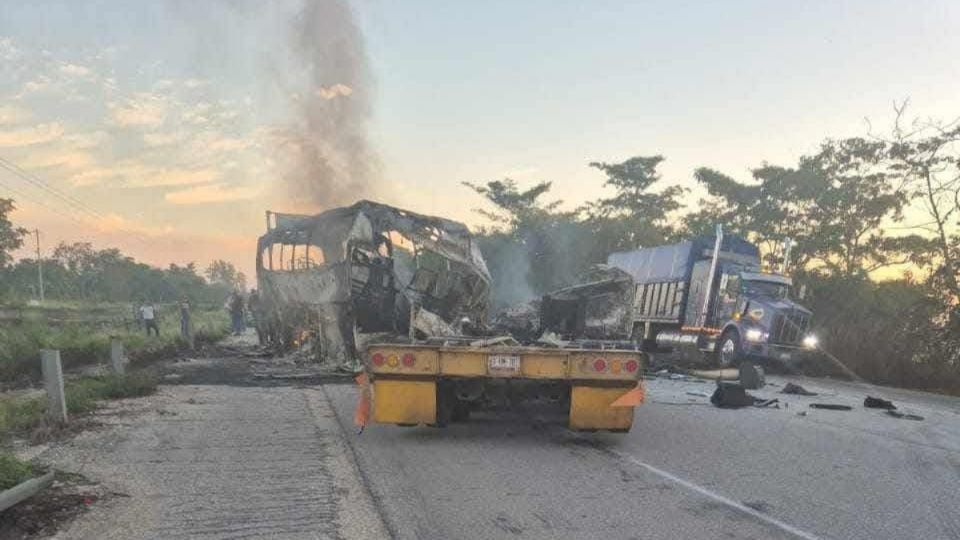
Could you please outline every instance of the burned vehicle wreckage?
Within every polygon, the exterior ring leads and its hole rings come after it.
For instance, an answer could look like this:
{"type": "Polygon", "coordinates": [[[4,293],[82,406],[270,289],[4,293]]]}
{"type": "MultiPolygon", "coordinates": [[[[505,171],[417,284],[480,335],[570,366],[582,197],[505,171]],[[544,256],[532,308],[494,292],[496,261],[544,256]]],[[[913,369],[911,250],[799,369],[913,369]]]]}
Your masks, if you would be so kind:
{"type": "Polygon", "coordinates": [[[475,242],[465,224],[420,214],[369,201],[361,201],[351,206],[333,209],[314,216],[267,213],[267,232],[258,240],[257,277],[261,300],[261,313],[257,316],[259,328],[271,343],[285,349],[311,340],[320,359],[342,363],[344,367],[357,370],[364,343],[380,337],[423,339],[433,336],[458,335],[466,328],[481,327],[485,318],[491,277],[475,242]]]}

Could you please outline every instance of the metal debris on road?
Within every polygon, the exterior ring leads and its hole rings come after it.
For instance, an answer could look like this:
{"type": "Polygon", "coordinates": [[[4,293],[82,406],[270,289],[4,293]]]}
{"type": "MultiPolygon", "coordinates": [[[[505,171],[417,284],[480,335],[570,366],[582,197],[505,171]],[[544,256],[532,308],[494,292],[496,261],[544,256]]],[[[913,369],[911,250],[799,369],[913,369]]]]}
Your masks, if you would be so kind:
{"type": "Polygon", "coordinates": [[[885,409],[890,410],[894,410],[897,408],[891,401],[871,396],[867,396],[864,401],[864,407],[869,408],[885,409]]]}
{"type": "Polygon", "coordinates": [[[924,417],[915,414],[905,413],[894,410],[887,410],[885,413],[896,418],[920,421],[924,420],[924,417]]]}
{"type": "Polygon", "coordinates": [[[809,406],[816,409],[834,410],[841,411],[849,411],[853,408],[850,406],[838,404],[824,403],[811,403],[809,406]]]}
{"type": "Polygon", "coordinates": [[[781,393],[808,396],[815,396],[819,394],[809,391],[803,387],[797,384],[788,382],[781,391],[781,393]]]}

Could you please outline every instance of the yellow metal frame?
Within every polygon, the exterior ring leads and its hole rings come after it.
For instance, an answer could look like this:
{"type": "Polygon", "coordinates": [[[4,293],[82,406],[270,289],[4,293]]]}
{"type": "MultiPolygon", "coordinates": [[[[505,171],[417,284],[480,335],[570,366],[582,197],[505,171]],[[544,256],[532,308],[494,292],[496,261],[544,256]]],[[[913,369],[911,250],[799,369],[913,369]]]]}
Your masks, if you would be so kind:
{"type": "Polygon", "coordinates": [[[373,382],[374,421],[379,423],[398,424],[436,424],[437,409],[436,398],[436,382],[430,381],[383,379],[378,379],[373,382]]]}
{"type": "Polygon", "coordinates": [[[428,376],[517,378],[559,380],[586,380],[639,381],[645,358],[641,352],[567,349],[525,348],[512,348],[432,347],[420,345],[371,345],[367,355],[382,354],[388,359],[382,366],[368,365],[374,374],[428,376]],[[495,354],[516,355],[520,357],[520,371],[515,373],[490,372],[487,365],[488,357],[495,354]],[[400,360],[405,353],[413,353],[416,357],[415,367],[410,368],[403,366],[400,360]],[[597,372],[593,369],[593,362],[602,357],[607,364],[607,371],[597,372]],[[625,367],[628,361],[635,361],[639,364],[636,372],[628,373],[625,367]]]}
{"type": "Polygon", "coordinates": [[[573,386],[571,394],[571,401],[569,417],[569,428],[577,430],[609,429],[614,430],[629,430],[632,426],[634,411],[634,407],[610,407],[611,404],[630,390],[630,388],[610,388],[583,386],[573,386]]]}

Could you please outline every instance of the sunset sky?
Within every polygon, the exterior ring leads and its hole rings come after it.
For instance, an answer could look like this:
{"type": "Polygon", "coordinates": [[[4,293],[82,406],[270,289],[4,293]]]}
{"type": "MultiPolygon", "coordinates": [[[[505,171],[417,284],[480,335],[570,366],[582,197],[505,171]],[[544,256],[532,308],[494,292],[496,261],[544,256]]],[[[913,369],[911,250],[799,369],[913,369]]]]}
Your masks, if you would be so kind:
{"type": "Polygon", "coordinates": [[[952,118],[960,115],[960,2],[761,2],[360,1],[351,3],[371,76],[351,88],[343,81],[315,88],[292,50],[291,25],[302,1],[253,2],[4,1],[0,15],[0,157],[78,203],[69,203],[1,168],[0,196],[17,199],[16,224],[41,230],[47,249],[61,241],[90,241],[99,247],[115,247],[157,265],[226,258],[252,274],[255,238],[262,232],[265,209],[323,209],[294,195],[280,179],[290,166],[280,135],[298,120],[303,100],[369,100],[368,134],[373,176],[365,191],[345,190],[332,198],[344,202],[362,194],[393,204],[478,224],[480,199],[460,184],[510,177],[522,182],[554,181],[553,195],[571,206],[601,194],[602,177],[586,163],[660,153],[667,157],[664,179],[690,184],[694,167],[711,166],[741,179],[762,162],[790,164],[825,138],[865,134],[868,117],[876,130],[889,125],[893,100],[911,99],[913,115],[952,118]]]}

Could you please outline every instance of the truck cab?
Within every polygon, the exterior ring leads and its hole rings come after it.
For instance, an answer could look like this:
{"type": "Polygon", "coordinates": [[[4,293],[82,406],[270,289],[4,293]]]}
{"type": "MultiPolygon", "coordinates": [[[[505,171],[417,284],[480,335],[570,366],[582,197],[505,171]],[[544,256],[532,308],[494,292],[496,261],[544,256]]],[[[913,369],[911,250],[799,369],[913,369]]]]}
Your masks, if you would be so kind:
{"type": "Polygon", "coordinates": [[[713,346],[718,362],[721,366],[729,366],[742,359],[761,360],[773,359],[786,363],[792,363],[798,360],[803,349],[816,347],[816,338],[808,333],[811,312],[792,299],[792,280],[788,277],[776,274],[740,270],[734,267],[724,269],[721,275],[715,314],[721,330],[713,346]]]}

